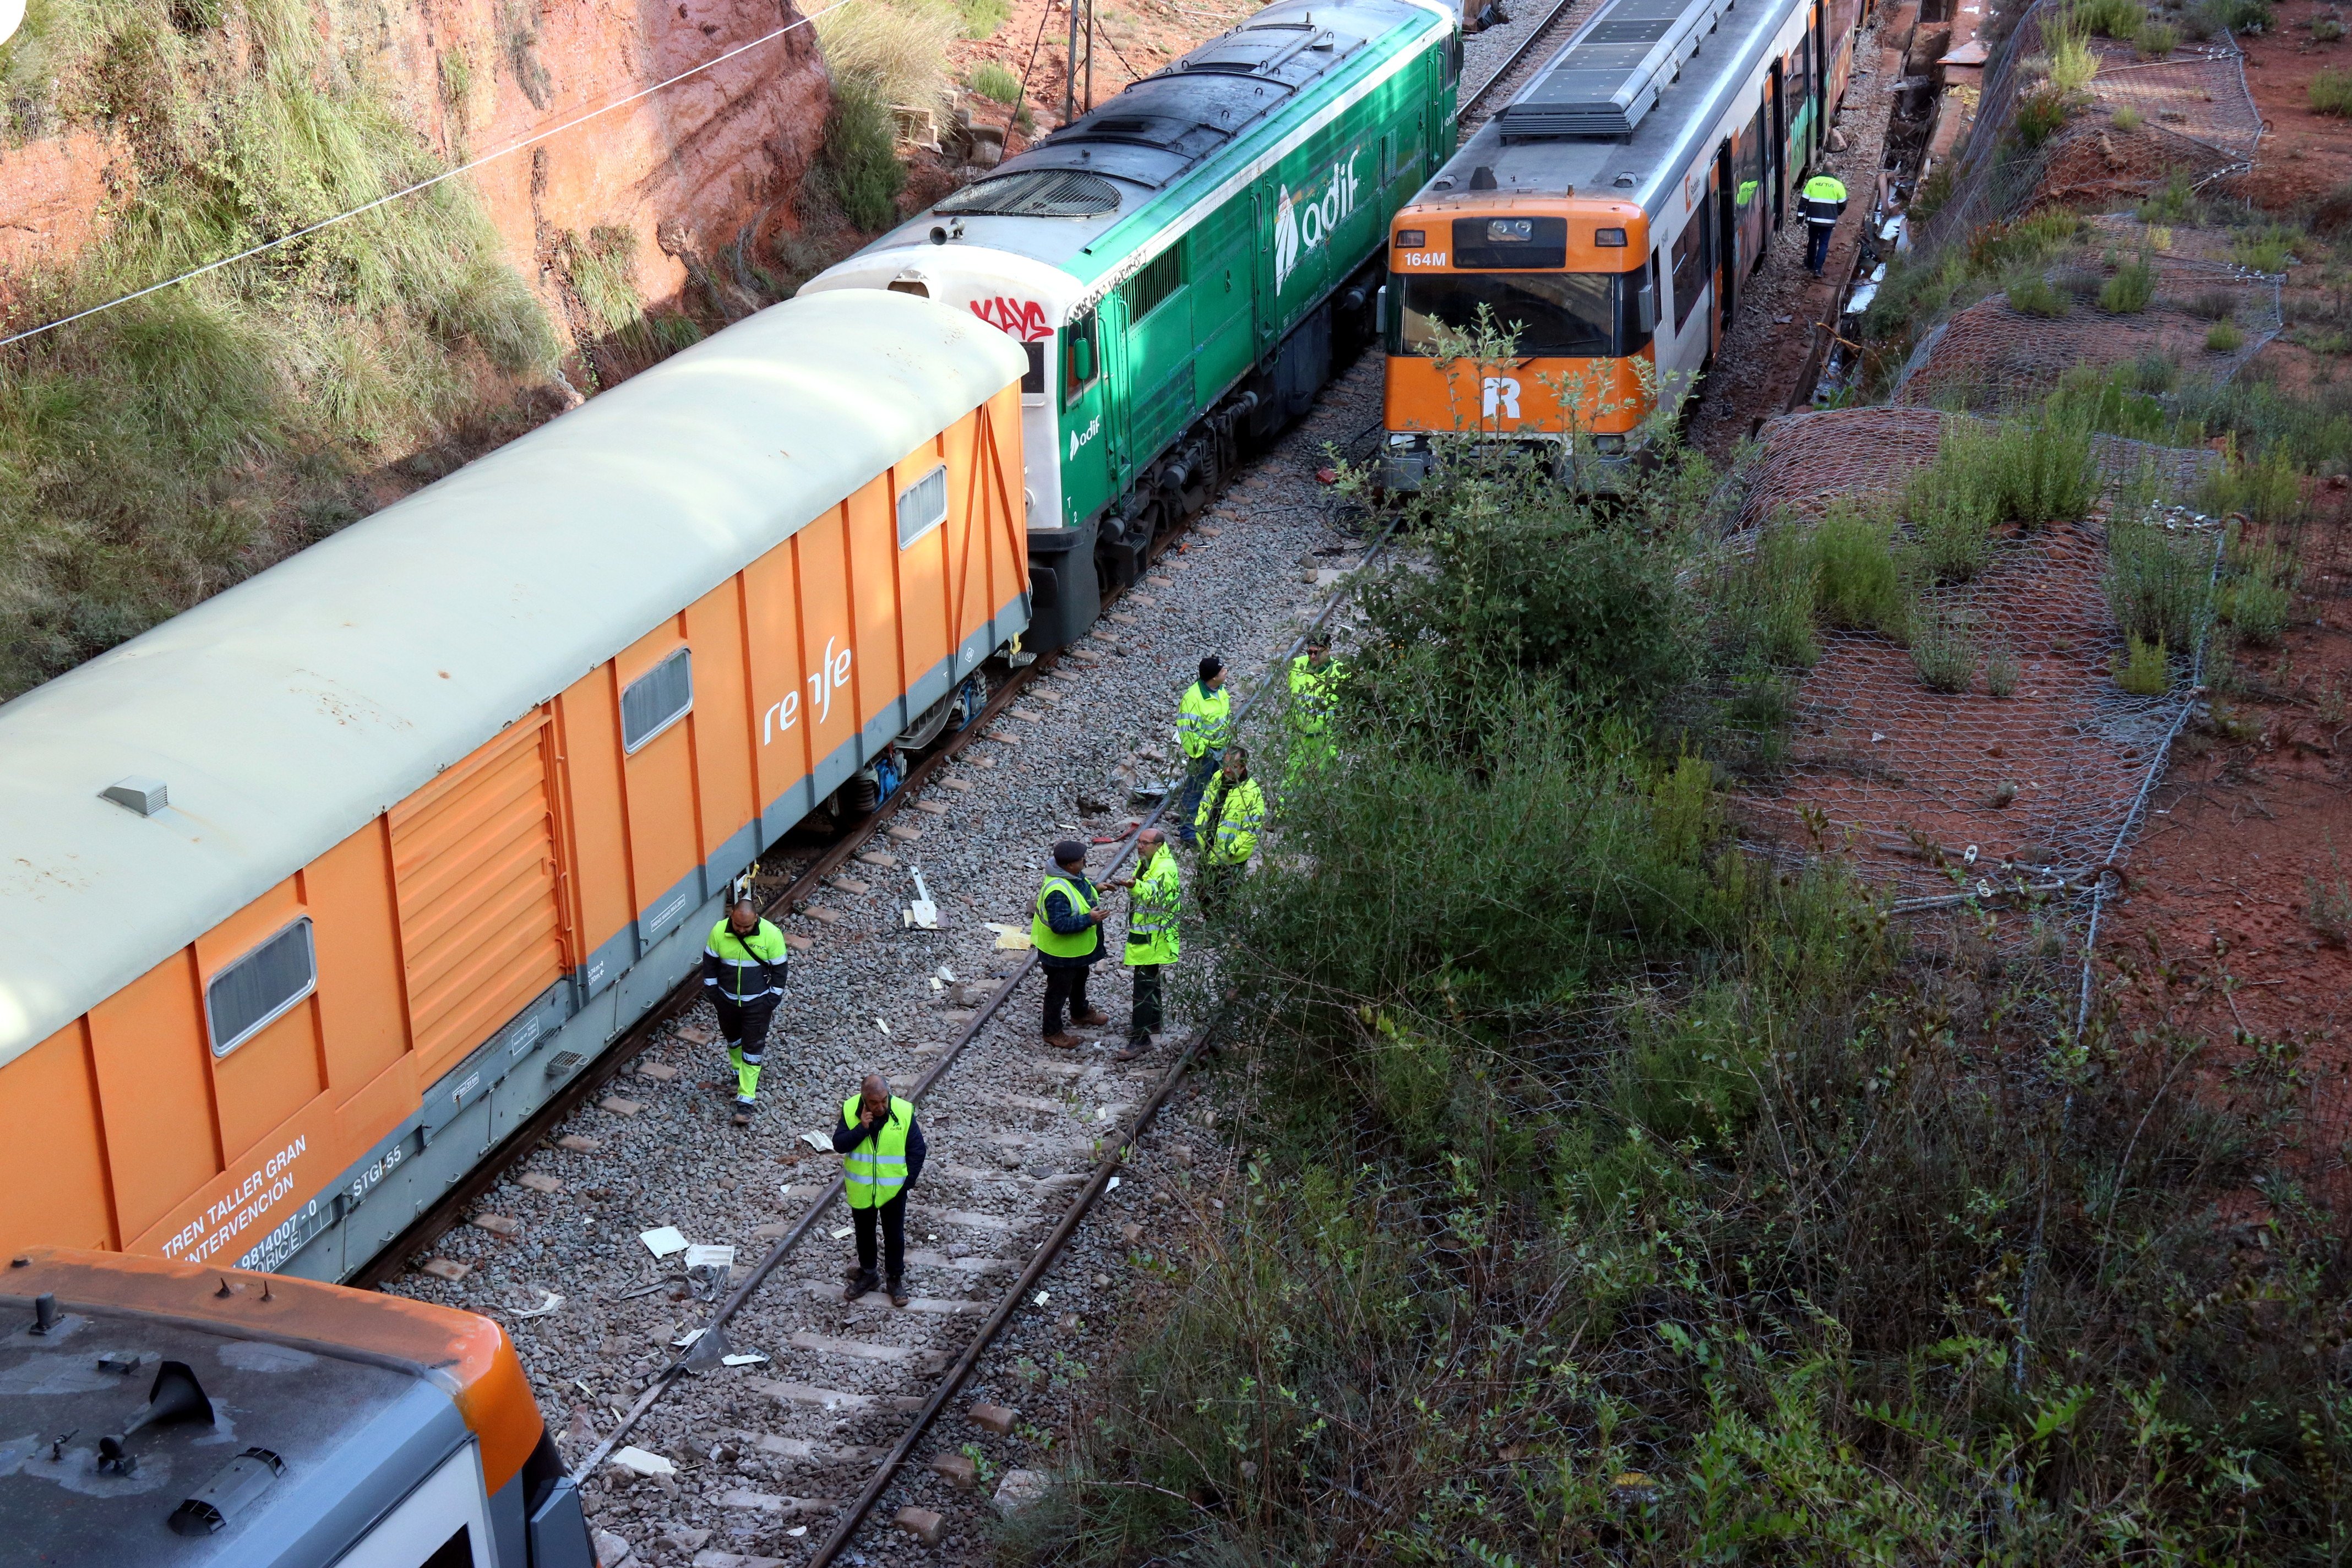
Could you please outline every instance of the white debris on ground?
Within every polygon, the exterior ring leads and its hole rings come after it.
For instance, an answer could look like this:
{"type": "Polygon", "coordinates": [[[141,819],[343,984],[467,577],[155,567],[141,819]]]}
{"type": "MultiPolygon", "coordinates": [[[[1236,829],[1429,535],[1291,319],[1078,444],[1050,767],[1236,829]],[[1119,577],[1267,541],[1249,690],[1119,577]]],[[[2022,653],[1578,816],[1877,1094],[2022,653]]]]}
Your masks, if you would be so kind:
{"type": "MultiPolygon", "coordinates": [[[[413,1271],[388,1289],[497,1316],[509,1331],[568,1460],[582,1461],[709,1318],[716,1298],[687,1248],[733,1247],[740,1279],[837,1173],[828,1133],[867,1071],[910,1086],[1025,953],[1001,948],[999,931],[1024,935],[1048,847],[1060,837],[1117,837],[1136,816],[1128,789],[1175,773],[1175,703],[1204,652],[1225,658],[1237,695],[1254,689],[1333,590],[1317,574],[1356,565],[1362,541],[1333,531],[1333,494],[1317,477],[1328,447],[1360,440],[1379,419],[1380,361],[1363,357],[1301,426],[1244,476],[1083,643],[921,793],[926,810],[894,818],[918,837],[881,836],[782,926],[813,945],[794,953],[751,1128],[730,1126],[732,1075],[709,1009],[697,1006],[485,1195],[481,1208],[506,1226],[458,1226],[437,1245],[441,1261],[471,1266],[458,1280],[413,1271]],[[919,858],[940,929],[910,927],[908,859],[919,858]]],[[[585,1486],[601,1562],[706,1568],[803,1561],[1076,1193],[1108,1129],[1123,1126],[1171,1062],[1183,1024],[1172,1017],[1157,1054],[1122,1065],[1129,981],[1116,956],[1125,902],[1114,895],[1109,952],[1088,993],[1113,1020],[1074,1053],[1039,1043],[1042,980],[1034,974],[969,1047],[921,1107],[929,1162],[908,1210],[908,1308],[879,1293],[843,1302],[849,1214],[828,1215],[727,1325],[725,1363],[668,1389],[585,1486]]],[[[1193,1163],[1218,1161],[1199,1100],[1184,1088],[1064,1254],[1047,1288],[1021,1310],[885,1496],[845,1563],[982,1563],[1000,1512],[1032,1502],[1058,1423],[1066,1408],[1070,1363],[1102,1359],[1142,1258],[1180,1234],[1193,1163]],[[985,1426],[966,1415],[974,1404],[1002,1407],[985,1426]]]]}

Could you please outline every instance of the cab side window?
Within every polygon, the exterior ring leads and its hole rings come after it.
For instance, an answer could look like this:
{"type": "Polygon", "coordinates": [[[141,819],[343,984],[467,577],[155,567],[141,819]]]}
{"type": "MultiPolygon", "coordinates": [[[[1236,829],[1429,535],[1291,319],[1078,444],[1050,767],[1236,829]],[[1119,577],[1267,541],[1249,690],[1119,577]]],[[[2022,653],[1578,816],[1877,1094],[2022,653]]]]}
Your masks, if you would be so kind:
{"type": "Polygon", "coordinates": [[[1073,402],[1097,379],[1100,372],[1096,312],[1089,310],[1071,321],[1064,334],[1064,395],[1066,403],[1073,402]]]}
{"type": "Polygon", "coordinates": [[[1679,333],[1712,273],[1709,234],[1712,226],[1707,218],[1712,204],[1706,204],[1692,214],[1674,244],[1672,279],[1675,331],[1679,333]]]}

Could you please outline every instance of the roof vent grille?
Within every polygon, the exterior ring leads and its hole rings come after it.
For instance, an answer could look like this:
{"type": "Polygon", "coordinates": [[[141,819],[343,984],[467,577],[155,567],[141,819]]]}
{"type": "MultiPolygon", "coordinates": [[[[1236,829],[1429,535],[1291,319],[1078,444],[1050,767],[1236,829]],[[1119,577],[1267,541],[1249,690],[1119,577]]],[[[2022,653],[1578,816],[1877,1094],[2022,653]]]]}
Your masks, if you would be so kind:
{"type": "Polygon", "coordinates": [[[1534,81],[1496,116],[1506,136],[1628,136],[1679,74],[1682,62],[1697,53],[1700,39],[1716,26],[1728,5],[1726,0],[1616,0],[1545,65],[1534,81]]]}
{"type": "Polygon", "coordinates": [[[982,181],[940,202],[934,211],[946,214],[1084,217],[1115,211],[1120,205],[1118,187],[1103,177],[1085,172],[1060,170],[1032,170],[982,181]]]}
{"type": "Polygon", "coordinates": [[[124,778],[100,791],[101,796],[144,816],[152,817],[166,808],[169,803],[167,785],[163,780],[133,774],[124,778]]]}

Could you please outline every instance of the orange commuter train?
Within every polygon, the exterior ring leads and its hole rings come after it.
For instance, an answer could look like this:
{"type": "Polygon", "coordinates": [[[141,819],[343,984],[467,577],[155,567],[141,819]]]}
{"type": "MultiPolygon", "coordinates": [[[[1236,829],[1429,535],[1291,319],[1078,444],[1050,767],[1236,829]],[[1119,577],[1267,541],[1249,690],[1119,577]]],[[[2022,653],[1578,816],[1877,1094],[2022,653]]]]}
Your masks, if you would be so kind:
{"type": "Polygon", "coordinates": [[[1846,87],[1859,0],[1617,0],[1589,20],[1393,218],[1381,314],[1387,349],[1381,484],[1396,490],[1418,488],[1433,461],[1433,434],[1498,438],[1553,447],[1563,479],[1601,489],[1638,454],[1643,423],[1662,405],[1677,407],[1718,351],[1748,275],[1763,263],[1769,232],[1796,216],[1797,190],[1846,87]]]}
{"type": "Polygon", "coordinates": [[[0,1277],[0,1520],[5,1520],[9,1562],[92,1568],[593,1568],[594,1554],[574,1480],[566,1474],[512,1345],[498,1323],[479,1315],[381,1294],[126,1255],[36,1247],[12,1256],[0,1277]]]}
{"type": "Polygon", "coordinates": [[[732,882],[786,829],[842,795],[872,791],[877,762],[977,709],[983,663],[1019,636],[1028,614],[1017,344],[969,313],[894,292],[832,292],[766,310],[392,507],[0,709],[0,1249],[47,1243],[339,1279],[356,1269],[692,970],[732,882]]]}

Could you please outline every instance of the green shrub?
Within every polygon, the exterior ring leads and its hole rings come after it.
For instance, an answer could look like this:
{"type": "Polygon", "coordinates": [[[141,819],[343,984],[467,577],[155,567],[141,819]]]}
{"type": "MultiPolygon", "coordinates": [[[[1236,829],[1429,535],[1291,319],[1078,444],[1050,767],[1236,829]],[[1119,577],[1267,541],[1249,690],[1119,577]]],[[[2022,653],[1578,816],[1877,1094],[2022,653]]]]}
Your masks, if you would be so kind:
{"type": "Polygon", "coordinates": [[[2352,71],[2336,68],[2324,68],[2316,73],[2308,89],[2308,101],[2314,112],[2352,117],[2352,71]]]}
{"type": "Polygon", "coordinates": [[[1020,78],[999,61],[982,61],[971,77],[971,88],[980,96],[1007,106],[1018,103],[1023,96],[1020,78]]]}
{"type": "Polygon", "coordinates": [[[2137,313],[2145,310],[2153,300],[2157,274],[2150,256],[2143,253],[2131,261],[2121,264],[2100,290],[2098,303],[2101,310],[2113,314],[2137,313]]]}
{"type": "Polygon", "coordinates": [[[1783,521],[1768,525],[1759,534],[1743,569],[1744,580],[1736,590],[1736,613],[1744,622],[1742,639],[1773,665],[1806,668],[1819,660],[1820,649],[1812,628],[1820,569],[1811,536],[1795,522],[1783,521]]]}
{"type": "Polygon", "coordinates": [[[992,37],[1013,13],[1010,0],[956,0],[964,22],[964,37],[972,40],[984,40],[992,37]]]}
{"type": "Polygon", "coordinates": [[[2224,321],[2234,317],[2239,297],[2236,291],[2222,287],[2201,290],[2181,302],[2189,313],[2209,321],[2224,321]]]}
{"type": "Polygon", "coordinates": [[[2197,496],[2199,509],[2213,516],[2243,515],[2260,527],[2268,528],[2295,520],[2303,513],[2303,479],[2290,457],[2283,447],[2276,447],[2250,462],[2233,458],[2208,475],[2197,496]]]}
{"type": "Polygon", "coordinates": [[[1990,531],[1999,515],[1997,488],[1979,482],[1960,482],[1952,466],[1939,463],[1916,472],[1905,489],[1905,510],[1912,528],[1906,554],[1933,581],[1949,583],[1969,581],[1991,563],[1992,546],[1990,531]]]}
{"type": "Polygon", "coordinates": [[[2212,549],[2203,537],[2176,535],[2159,526],[2117,518],[2110,520],[2107,531],[2108,565],[2105,584],[2109,607],[2118,627],[2131,637],[2147,642],[2185,648],[2194,647],[2210,619],[2212,549]]]}
{"type": "Polygon", "coordinates": [[[2193,174],[2186,168],[2176,165],[2169,170],[2162,185],[2136,207],[2136,215],[2141,222],[2148,224],[2174,224],[2185,222],[2193,217],[2196,208],[2196,187],[2193,174]]]}
{"type": "Polygon", "coordinates": [[[2129,105],[2118,105],[2111,110],[2110,121],[2115,130],[2126,134],[2135,132],[2143,127],[2145,121],[2140,111],[2129,105]]]}
{"type": "Polygon", "coordinates": [[[2206,349],[2210,352],[2222,353],[2233,353],[2242,346],[2245,335],[2236,325],[2226,321],[2213,322],[2209,329],[2204,341],[2206,349]]]}
{"type": "Polygon", "coordinates": [[[2071,307],[2071,300],[2050,283],[2038,272],[2022,273],[2010,281],[2006,290],[2006,299],[2011,308],[2024,314],[2048,318],[2058,318],[2067,314],[2071,307]]]}
{"type": "Polygon", "coordinates": [[[2315,42],[2329,43],[2342,40],[2346,35],[2346,25],[2340,16],[2331,16],[2314,18],[2310,25],[2312,37],[2315,42]]]}
{"type": "Polygon", "coordinates": [[[2225,558],[2227,573],[2217,595],[2217,614],[2242,643],[2273,647],[2284,634],[2292,605],[2294,583],[2294,565],[2285,552],[2273,542],[2250,543],[2242,529],[2232,528],[2225,558]]]}
{"type": "Polygon", "coordinates": [[[2084,92],[2097,74],[2099,59],[2082,33],[2072,28],[2063,28],[2048,37],[2049,65],[2048,77],[2050,87],[2061,94],[2073,95],[2084,92]]]}
{"type": "Polygon", "coordinates": [[[831,185],[845,215],[856,228],[868,231],[883,229],[898,220],[897,198],[905,186],[906,174],[895,153],[895,128],[889,110],[874,89],[859,79],[836,80],[822,153],[831,185]]]}
{"type": "Polygon", "coordinates": [[[2160,696],[2169,689],[2171,681],[2168,651],[2164,641],[2146,642],[2135,635],[2128,637],[2126,653],[2115,670],[2113,678],[2119,688],[2129,694],[2145,697],[2160,696]]]}
{"type": "Polygon", "coordinates": [[[1879,631],[1899,638],[1906,635],[1907,609],[1893,544],[1894,521],[1885,510],[1842,495],[1827,510],[1811,535],[1816,559],[1816,606],[1825,625],[1839,628],[1879,631]]]}
{"type": "Polygon", "coordinates": [[[1965,692],[1972,685],[1978,662],[1978,651],[1970,626],[1962,617],[1923,601],[1913,608],[1911,650],[1915,669],[1923,684],[1934,690],[1950,693],[1965,692]]]}
{"type": "Polygon", "coordinates": [[[2137,0],[2078,0],[2064,14],[2065,25],[2077,32],[2102,36],[2119,40],[2129,40],[2147,23],[2147,13],[2137,0]]]}
{"type": "Polygon", "coordinates": [[[2169,443],[2178,423],[2159,395],[2166,390],[2160,381],[2150,387],[2138,366],[2080,364],[2066,370],[2045,404],[2045,416],[2085,429],[2147,441],[2169,443]]]}
{"type": "Polygon", "coordinates": [[[2288,226],[2265,225],[2241,235],[2233,243],[2231,249],[2232,259],[2249,269],[2273,274],[2284,273],[2294,261],[2296,250],[2306,239],[2299,230],[2288,226]]]}
{"type": "Polygon", "coordinates": [[[2180,31],[2173,26],[2151,20],[2141,26],[2130,40],[2140,56],[2149,59],[2159,59],[2168,55],[2179,46],[2180,31]]]}
{"type": "Polygon", "coordinates": [[[2204,0],[2192,14],[2201,18],[2211,30],[2228,29],[2242,32],[2263,32],[2275,25],[2270,0],[2204,0]]]}
{"type": "Polygon", "coordinates": [[[2063,93],[2044,89],[2038,89],[2021,97],[2014,121],[2019,135],[2028,148],[2038,148],[2065,125],[2068,115],[2067,101],[2063,93]]]}
{"type": "Polygon", "coordinates": [[[2020,675],[2020,665],[2015,652],[2005,642],[1998,645],[1988,653],[1985,661],[1985,676],[1988,693],[1996,698],[2007,698],[2014,694],[2020,675]]]}

